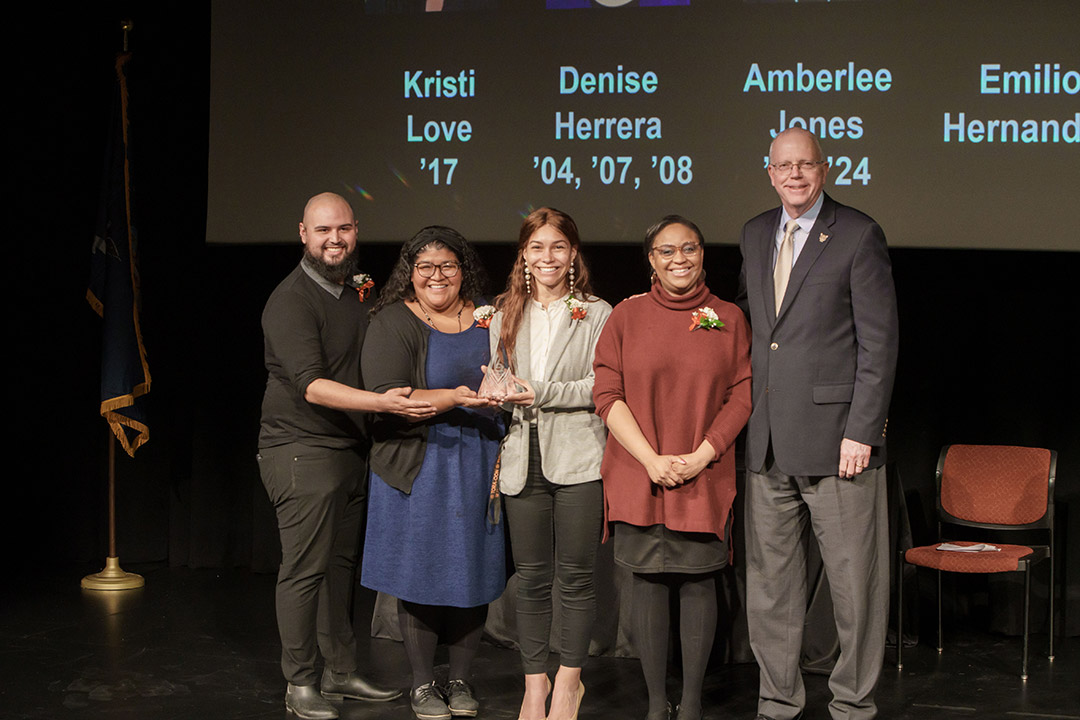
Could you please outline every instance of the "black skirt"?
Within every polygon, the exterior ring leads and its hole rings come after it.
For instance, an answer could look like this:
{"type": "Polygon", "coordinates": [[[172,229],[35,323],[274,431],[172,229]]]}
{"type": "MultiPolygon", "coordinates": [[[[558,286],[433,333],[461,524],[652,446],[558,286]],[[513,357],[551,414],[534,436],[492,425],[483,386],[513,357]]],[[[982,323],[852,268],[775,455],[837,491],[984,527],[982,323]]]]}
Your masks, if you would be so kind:
{"type": "Polygon", "coordinates": [[[674,531],[660,524],[646,527],[635,526],[624,522],[615,522],[613,530],[614,542],[614,558],[616,563],[637,573],[678,573],[697,574],[715,571],[727,566],[729,553],[730,516],[722,539],[711,533],[674,531]]]}

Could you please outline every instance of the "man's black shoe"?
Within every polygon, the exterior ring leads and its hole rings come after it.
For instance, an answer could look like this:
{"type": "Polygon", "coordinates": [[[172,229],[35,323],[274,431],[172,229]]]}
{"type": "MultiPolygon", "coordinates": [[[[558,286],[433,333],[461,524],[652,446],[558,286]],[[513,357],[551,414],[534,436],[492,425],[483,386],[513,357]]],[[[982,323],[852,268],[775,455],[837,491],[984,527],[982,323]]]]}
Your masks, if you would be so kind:
{"type": "Polygon", "coordinates": [[[338,711],[321,695],[314,685],[299,686],[288,683],[285,699],[285,705],[287,710],[303,720],[333,720],[339,717],[338,711]]]}
{"type": "Polygon", "coordinates": [[[383,687],[365,679],[356,672],[344,673],[337,673],[325,668],[322,676],[321,689],[323,697],[331,699],[349,698],[368,701],[383,702],[393,700],[401,696],[403,692],[399,689],[383,687]]]}

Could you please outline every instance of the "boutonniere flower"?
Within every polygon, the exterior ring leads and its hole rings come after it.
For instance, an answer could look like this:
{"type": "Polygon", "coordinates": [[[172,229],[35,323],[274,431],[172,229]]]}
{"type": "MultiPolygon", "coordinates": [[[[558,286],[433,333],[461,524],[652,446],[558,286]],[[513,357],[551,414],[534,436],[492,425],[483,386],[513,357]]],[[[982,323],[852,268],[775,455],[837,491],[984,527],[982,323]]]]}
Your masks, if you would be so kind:
{"type": "Polygon", "coordinates": [[[587,308],[585,303],[571,295],[566,298],[565,302],[570,313],[571,320],[583,320],[587,315],[587,308]]]}
{"type": "Polygon", "coordinates": [[[724,323],[720,321],[715,311],[710,307],[702,307],[692,312],[692,321],[689,330],[692,331],[699,328],[704,329],[719,329],[723,327],[724,323]]]}
{"type": "Polygon", "coordinates": [[[474,319],[479,327],[484,328],[488,328],[495,313],[495,308],[490,305],[485,305],[476,308],[473,313],[474,319]]]}
{"type": "Polygon", "coordinates": [[[352,276],[346,283],[358,292],[359,300],[362,303],[368,298],[374,286],[371,276],[365,273],[360,273],[352,276]]]}

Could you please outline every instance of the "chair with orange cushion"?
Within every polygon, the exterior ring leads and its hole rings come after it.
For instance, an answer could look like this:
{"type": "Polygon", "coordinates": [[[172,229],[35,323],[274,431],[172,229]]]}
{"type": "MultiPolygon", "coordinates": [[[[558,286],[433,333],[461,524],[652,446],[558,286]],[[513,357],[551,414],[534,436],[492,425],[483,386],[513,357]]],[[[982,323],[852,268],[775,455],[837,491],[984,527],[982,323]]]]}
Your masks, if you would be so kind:
{"type": "MultiPolygon", "coordinates": [[[[1030,566],[1044,559],[1050,559],[1049,614],[1049,659],[1053,662],[1054,577],[1053,546],[1054,486],[1058,453],[1045,449],[1010,446],[950,445],[941,450],[936,470],[938,521],[938,537],[943,538],[943,524],[995,531],[1046,531],[1047,545],[1012,545],[992,543],[999,551],[963,552],[939,550],[940,542],[902,551],[898,575],[899,597],[903,597],[903,562],[937,570],[938,652],[942,652],[942,572],[979,573],[1024,572],[1022,680],[1028,678],[1028,619],[1030,599],[1030,566]]],[[[902,668],[902,641],[897,643],[897,668],[902,668]]],[[[969,541],[957,541],[954,545],[969,546],[977,544],[969,541]]],[[[898,637],[903,638],[901,625],[898,637]]]]}

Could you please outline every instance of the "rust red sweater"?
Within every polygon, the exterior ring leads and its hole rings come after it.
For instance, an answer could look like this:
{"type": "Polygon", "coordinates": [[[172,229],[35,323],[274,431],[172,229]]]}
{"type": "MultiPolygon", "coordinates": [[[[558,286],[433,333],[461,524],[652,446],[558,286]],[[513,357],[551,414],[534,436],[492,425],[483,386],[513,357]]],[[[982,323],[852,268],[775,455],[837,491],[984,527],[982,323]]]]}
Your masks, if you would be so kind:
{"type": "Polygon", "coordinates": [[[684,297],[670,296],[655,282],[650,292],[627,299],[615,307],[599,339],[595,354],[594,400],[597,414],[605,419],[616,400],[625,401],[647,440],[659,454],[689,454],[706,438],[718,454],[697,478],[673,489],[652,484],[644,467],[610,435],[602,463],[606,522],[620,521],[643,527],[660,524],[677,531],[710,532],[722,538],[735,495],[734,440],[750,416],[750,336],[748,324],[739,308],[712,295],[703,282],[684,297]],[[692,312],[703,307],[712,308],[724,324],[721,329],[690,329],[692,312]]]}

